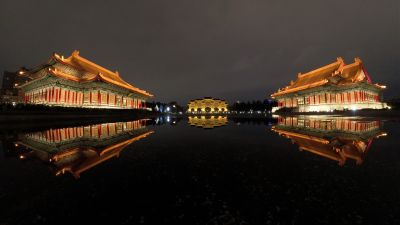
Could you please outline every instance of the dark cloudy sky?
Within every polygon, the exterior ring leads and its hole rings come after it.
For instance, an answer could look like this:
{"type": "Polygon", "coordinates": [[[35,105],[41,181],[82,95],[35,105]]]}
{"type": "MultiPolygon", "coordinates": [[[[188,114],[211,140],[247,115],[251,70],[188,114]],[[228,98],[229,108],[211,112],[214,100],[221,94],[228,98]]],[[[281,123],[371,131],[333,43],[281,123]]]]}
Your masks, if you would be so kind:
{"type": "Polygon", "coordinates": [[[357,55],[362,59],[373,81],[387,84],[389,88],[386,92],[386,96],[400,96],[400,0],[338,0],[294,1],[276,0],[155,0],[97,1],[69,0],[65,1],[47,0],[0,0],[0,70],[15,70],[21,66],[32,66],[45,62],[54,51],[67,56],[75,49],[80,50],[82,56],[112,70],[118,70],[123,78],[140,88],[150,91],[156,95],[156,100],[166,101],[175,100],[185,104],[188,99],[210,96],[227,99],[229,101],[255,99],[263,99],[272,92],[295,78],[298,72],[304,72],[336,60],[336,56],[342,56],[349,64],[357,55]]]}

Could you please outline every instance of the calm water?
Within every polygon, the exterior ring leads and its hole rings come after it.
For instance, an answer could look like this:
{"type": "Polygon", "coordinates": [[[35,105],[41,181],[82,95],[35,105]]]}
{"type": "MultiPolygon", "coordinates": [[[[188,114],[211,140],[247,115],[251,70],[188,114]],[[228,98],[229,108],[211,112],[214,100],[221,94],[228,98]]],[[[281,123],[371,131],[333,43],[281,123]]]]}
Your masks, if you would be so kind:
{"type": "Polygon", "coordinates": [[[178,119],[168,117],[155,120],[144,120],[42,129],[36,130],[28,129],[17,132],[3,132],[0,159],[0,224],[54,224],[59,223],[106,222],[110,224],[400,224],[400,152],[398,148],[400,141],[400,123],[389,120],[334,117],[305,117],[258,119],[229,119],[225,117],[194,117],[178,119]]]}

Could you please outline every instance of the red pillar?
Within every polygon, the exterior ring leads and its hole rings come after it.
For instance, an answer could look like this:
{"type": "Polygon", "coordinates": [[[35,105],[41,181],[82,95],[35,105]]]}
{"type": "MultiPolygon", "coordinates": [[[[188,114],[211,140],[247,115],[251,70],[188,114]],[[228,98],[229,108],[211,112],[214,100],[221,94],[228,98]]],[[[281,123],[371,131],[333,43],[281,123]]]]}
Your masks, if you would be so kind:
{"type": "Polygon", "coordinates": [[[55,96],[54,87],[52,87],[52,90],[51,97],[52,95],[51,100],[53,103],[54,101],[55,96]]]}
{"type": "Polygon", "coordinates": [[[68,93],[67,100],[69,106],[71,101],[70,98],[71,92],[72,91],[68,90],[68,93]]]}
{"type": "Polygon", "coordinates": [[[67,104],[67,90],[64,90],[64,104],[67,104]]]}
{"type": "Polygon", "coordinates": [[[98,92],[98,105],[102,104],[101,103],[101,94],[99,90],[98,92]]]}
{"type": "Polygon", "coordinates": [[[55,102],[58,103],[59,93],[58,95],[58,91],[59,90],[55,89],[55,102]]]}
{"type": "Polygon", "coordinates": [[[355,90],[353,93],[354,97],[354,101],[357,102],[357,92],[355,90]]]}

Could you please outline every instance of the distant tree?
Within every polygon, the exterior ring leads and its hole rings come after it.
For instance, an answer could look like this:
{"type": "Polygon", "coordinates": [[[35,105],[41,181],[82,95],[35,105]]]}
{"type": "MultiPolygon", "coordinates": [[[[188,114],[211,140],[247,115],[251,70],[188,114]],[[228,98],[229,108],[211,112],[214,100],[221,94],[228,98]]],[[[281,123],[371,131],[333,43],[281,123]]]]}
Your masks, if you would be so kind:
{"type": "Polygon", "coordinates": [[[229,107],[231,111],[236,111],[238,112],[243,111],[247,112],[251,110],[256,111],[263,111],[261,112],[267,111],[271,111],[273,107],[277,105],[276,101],[268,99],[263,100],[265,101],[256,100],[244,102],[240,102],[238,101],[234,103],[229,107]]]}

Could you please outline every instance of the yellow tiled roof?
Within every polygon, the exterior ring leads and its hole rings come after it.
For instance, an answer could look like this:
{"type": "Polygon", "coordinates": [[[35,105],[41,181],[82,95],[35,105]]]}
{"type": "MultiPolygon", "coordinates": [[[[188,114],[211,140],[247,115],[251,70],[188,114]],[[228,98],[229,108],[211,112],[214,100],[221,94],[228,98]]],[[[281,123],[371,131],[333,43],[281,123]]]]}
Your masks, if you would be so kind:
{"type": "Polygon", "coordinates": [[[153,95],[145,91],[131,85],[123,80],[120,76],[118,72],[113,72],[94,63],[80,56],[78,51],[75,50],[67,59],[55,53],[53,58],[57,61],[81,71],[86,71],[85,76],[79,77],[60,71],[54,68],[50,68],[49,71],[53,74],[62,78],[78,82],[82,82],[91,81],[98,79],[111,84],[134,91],[149,97],[152,97],[153,95]]]}
{"type": "Polygon", "coordinates": [[[366,76],[363,72],[363,68],[361,60],[359,58],[355,58],[355,62],[351,64],[346,65],[341,57],[338,57],[336,61],[332,63],[311,71],[304,74],[299,73],[296,80],[291,82],[288,86],[280,89],[276,92],[271,95],[273,97],[308,89],[324,85],[330,82],[332,77],[338,77],[336,85],[340,85],[349,84],[362,81],[367,80],[366,76]]]}

